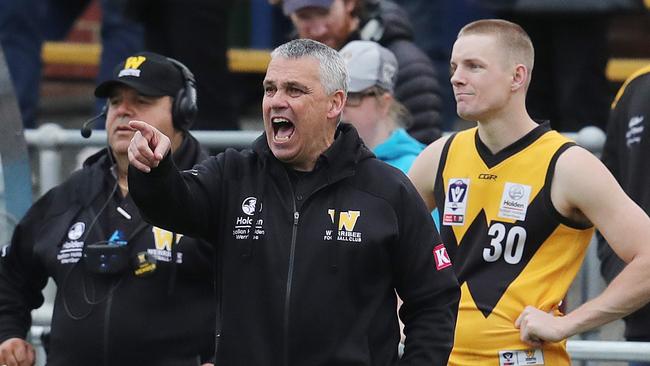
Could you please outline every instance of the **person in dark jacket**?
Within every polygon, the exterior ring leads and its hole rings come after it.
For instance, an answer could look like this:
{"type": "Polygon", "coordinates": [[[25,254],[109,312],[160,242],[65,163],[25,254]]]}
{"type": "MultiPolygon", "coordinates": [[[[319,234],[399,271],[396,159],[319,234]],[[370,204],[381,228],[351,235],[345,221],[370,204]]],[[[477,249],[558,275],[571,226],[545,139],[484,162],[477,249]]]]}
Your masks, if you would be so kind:
{"type": "Polygon", "coordinates": [[[142,220],[128,191],[127,178],[127,148],[135,131],[127,125],[131,119],[146,119],[170,137],[174,163],[186,170],[206,157],[197,140],[187,132],[193,111],[177,103],[191,93],[190,72],[159,54],[141,53],[128,58],[116,67],[113,79],[100,84],[95,91],[96,97],[108,97],[106,127],[109,146],[86,160],[83,167],[63,183],[49,191],[33,205],[17,227],[0,261],[0,364],[17,365],[33,365],[34,349],[25,339],[31,323],[30,311],[44,303],[41,291],[50,277],[57,283],[47,362],[51,366],[66,365],[196,365],[210,361],[213,356],[216,319],[214,281],[214,249],[208,243],[148,224],[142,220]]]}
{"type": "MultiPolygon", "coordinates": [[[[635,73],[624,83],[613,102],[608,124],[607,138],[601,159],[625,191],[646,213],[650,213],[650,177],[647,158],[650,147],[650,128],[645,128],[650,122],[650,106],[647,101],[650,100],[650,64],[635,73]]],[[[646,305],[625,318],[625,336],[628,341],[650,342],[650,305],[646,305]]],[[[608,283],[612,281],[626,265],[612,249],[602,235],[598,235],[598,255],[601,260],[601,272],[608,283]]],[[[631,366],[649,366],[649,362],[643,363],[630,363],[631,366]]]]}
{"type": "Polygon", "coordinates": [[[383,0],[284,0],[282,3],[284,14],[290,17],[299,36],[318,41],[338,50],[352,40],[366,40],[378,42],[395,54],[399,67],[395,89],[395,95],[398,101],[405,105],[413,117],[413,123],[407,130],[411,135],[424,144],[430,143],[441,136],[441,111],[440,88],[433,64],[423,51],[414,44],[412,27],[405,11],[394,2],[383,0]]]}
{"type": "Polygon", "coordinates": [[[239,152],[230,149],[197,165],[194,169],[181,172],[169,155],[170,140],[146,122],[134,121],[129,124],[137,130],[129,148],[129,183],[133,197],[145,218],[158,226],[217,243],[220,334],[215,360],[215,365],[438,365],[446,365],[454,335],[459,289],[450,261],[434,227],[432,218],[409,180],[402,172],[378,160],[363,144],[352,125],[338,122],[346,100],[347,78],[344,61],[336,51],[314,40],[298,39],[274,49],[264,81],[263,113],[265,133],[253,143],[252,149],[239,152]],[[398,360],[399,327],[396,310],[397,294],[405,301],[399,314],[405,325],[406,342],[403,358],[398,360]],[[162,205],[161,198],[171,197],[171,205],[162,205]]]}

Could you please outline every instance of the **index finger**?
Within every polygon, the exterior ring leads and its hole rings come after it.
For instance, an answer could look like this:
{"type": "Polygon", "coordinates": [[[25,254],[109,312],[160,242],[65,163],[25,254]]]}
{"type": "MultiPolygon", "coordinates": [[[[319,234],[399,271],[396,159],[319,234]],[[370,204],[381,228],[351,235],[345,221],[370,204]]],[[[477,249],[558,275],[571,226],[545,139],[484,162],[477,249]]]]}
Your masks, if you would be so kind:
{"type": "Polygon", "coordinates": [[[128,123],[131,128],[138,130],[139,131],[140,131],[143,136],[149,141],[154,134],[154,127],[147,123],[143,121],[136,120],[132,120],[128,123]]]}

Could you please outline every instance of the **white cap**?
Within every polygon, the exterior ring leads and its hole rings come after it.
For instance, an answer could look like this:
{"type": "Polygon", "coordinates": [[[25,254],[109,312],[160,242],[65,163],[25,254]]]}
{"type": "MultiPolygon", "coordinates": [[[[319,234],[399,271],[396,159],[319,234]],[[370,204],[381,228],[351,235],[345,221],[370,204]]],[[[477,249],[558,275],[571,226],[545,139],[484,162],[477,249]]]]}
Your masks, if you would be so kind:
{"type": "Polygon", "coordinates": [[[394,55],[391,51],[372,41],[352,41],[347,44],[339,51],[346,63],[349,77],[349,87],[348,91],[353,93],[360,92],[372,86],[378,86],[392,93],[396,79],[398,67],[397,61],[394,55]]]}

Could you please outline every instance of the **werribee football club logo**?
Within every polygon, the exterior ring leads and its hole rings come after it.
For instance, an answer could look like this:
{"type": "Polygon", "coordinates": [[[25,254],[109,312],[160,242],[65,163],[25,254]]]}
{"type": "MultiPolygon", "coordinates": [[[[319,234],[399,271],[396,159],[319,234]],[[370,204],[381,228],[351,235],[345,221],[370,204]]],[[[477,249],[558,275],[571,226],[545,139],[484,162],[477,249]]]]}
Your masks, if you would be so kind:
{"type": "Polygon", "coordinates": [[[146,57],[142,56],[131,56],[133,57],[128,57],[124,64],[124,68],[118,73],[118,77],[129,76],[139,77],[141,72],[139,69],[142,63],[146,61],[146,57]]]}
{"type": "MultiPolygon", "coordinates": [[[[347,242],[362,243],[362,233],[359,231],[355,231],[355,227],[359,218],[361,215],[361,211],[355,210],[349,210],[347,211],[338,212],[338,227],[336,231],[336,239],[340,242],[347,242]]],[[[327,212],[330,218],[332,224],[336,224],[336,217],[337,211],[334,209],[328,209],[327,212]]],[[[327,241],[333,240],[333,230],[326,229],[323,239],[327,241]]]]}

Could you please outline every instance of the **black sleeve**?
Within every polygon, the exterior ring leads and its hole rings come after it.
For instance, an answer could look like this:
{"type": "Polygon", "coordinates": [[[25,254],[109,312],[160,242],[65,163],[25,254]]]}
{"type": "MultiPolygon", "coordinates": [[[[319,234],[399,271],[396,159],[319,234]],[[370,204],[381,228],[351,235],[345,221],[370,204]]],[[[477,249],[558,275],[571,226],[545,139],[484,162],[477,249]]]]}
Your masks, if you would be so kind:
{"type": "Polygon", "coordinates": [[[158,167],[153,169],[150,173],[144,173],[130,165],[128,174],[129,191],[142,216],[147,222],[162,228],[193,237],[213,241],[216,236],[216,230],[210,225],[217,221],[214,216],[219,214],[214,207],[218,207],[221,187],[221,174],[217,158],[208,158],[190,170],[180,172],[168,154],[161,162],[158,167]]]}
{"type": "Polygon", "coordinates": [[[460,295],[460,290],[454,271],[436,230],[431,216],[415,189],[409,184],[405,184],[401,206],[398,212],[398,220],[400,224],[399,241],[394,261],[397,283],[397,293],[404,302],[400,310],[400,318],[404,322],[405,350],[399,364],[403,365],[442,366],[446,365],[453,345],[456,320],[460,295]]]}
{"type": "Polygon", "coordinates": [[[27,333],[31,325],[31,311],[41,306],[44,301],[41,291],[46,285],[48,276],[45,269],[34,253],[35,238],[39,229],[44,225],[42,213],[47,206],[51,195],[51,191],[32,207],[14,230],[10,244],[2,248],[2,256],[0,260],[0,343],[10,338],[16,337],[25,339],[27,333]]]}

